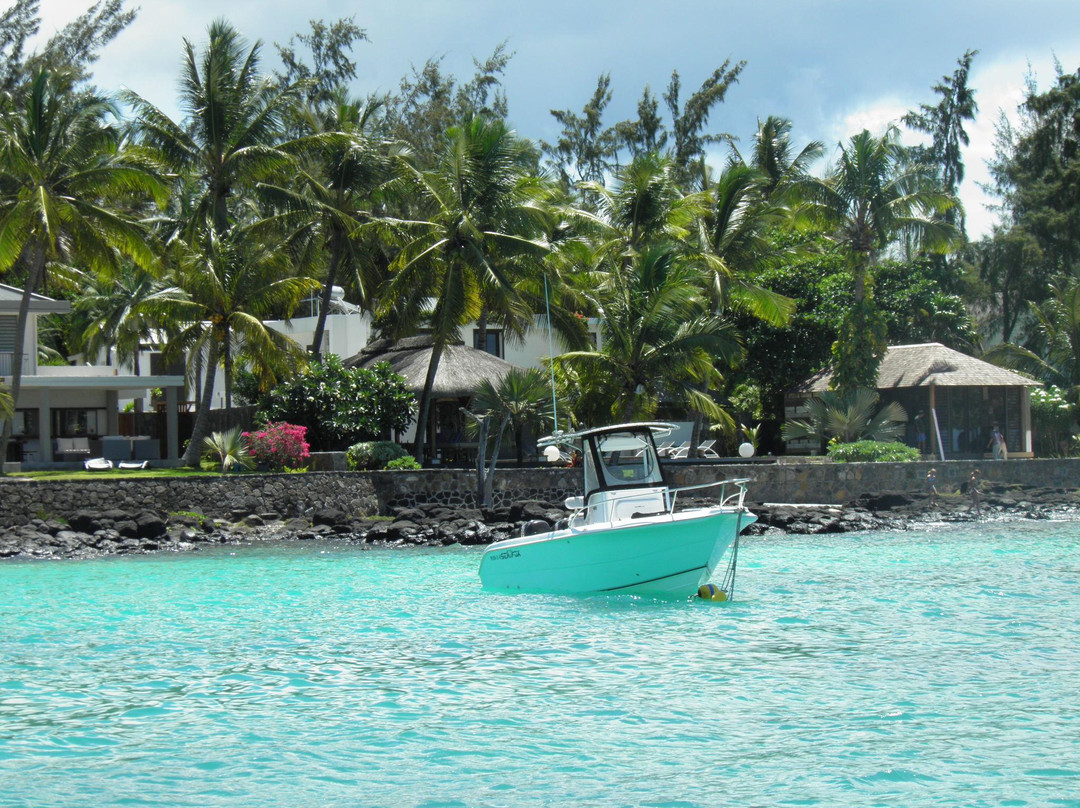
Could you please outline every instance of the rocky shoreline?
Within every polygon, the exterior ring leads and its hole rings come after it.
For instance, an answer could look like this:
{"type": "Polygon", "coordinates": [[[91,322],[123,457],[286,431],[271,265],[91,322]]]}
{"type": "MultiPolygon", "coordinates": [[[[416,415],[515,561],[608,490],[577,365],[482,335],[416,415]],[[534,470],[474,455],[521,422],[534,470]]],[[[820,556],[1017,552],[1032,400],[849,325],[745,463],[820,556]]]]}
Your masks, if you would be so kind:
{"type": "MultiPolygon", "coordinates": [[[[145,510],[134,512],[119,509],[78,511],[69,520],[33,519],[24,525],[0,530],[0,559],[75,559],[127,554],[192,551],[203,545],[224,544],[242,545],[273,541],[333,540],[371,547],[481,545],[519,534],[522,524],[538,518],[554,524],[568,514],[559,504],[530,501],[500,509],[465,509],[434,505],[395,508],[388,516],[355,518],[332,508],[314,509],[302,517],[286,518],[273,512],[253,513],[234,511],[228,520],[207,517],[197,510],[166,514],[145,510]]],[[[988,487],[981,496],[981,514],[973,514],[971,498],[958,494],[944,494],[933,504],[926,496],[895,493],[866,496],[845,505],[791,505],[753,502],[749,506],[759,520],[747,528],[744,535],[822,534],[877,530],[902,530],[930,522],[973,522],[978,520],[1080,518],[1080,500],[1074,491],[1063,489],[1020,489],[988,487]]]]}

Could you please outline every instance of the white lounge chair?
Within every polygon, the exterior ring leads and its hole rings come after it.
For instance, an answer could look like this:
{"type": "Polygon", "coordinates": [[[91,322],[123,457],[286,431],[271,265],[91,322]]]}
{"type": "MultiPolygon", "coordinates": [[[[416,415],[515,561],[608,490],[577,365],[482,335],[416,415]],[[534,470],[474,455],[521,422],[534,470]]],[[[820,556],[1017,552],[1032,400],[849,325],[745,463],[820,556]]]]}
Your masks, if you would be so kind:
{"type": "Polygon", "coordinates": [[[674,445],[674,441],[667,441],[657,446],[657,456],[661,458],[667,457],[669,453],[674,445]]]}
{"type": "Polygon", "coordinates": [[[90,471],[99,471],[110,470],[114,468],[113,461],[103,458],[98,458],[88,459],[84,461],[84,469],[90,471]]]}
{"type": "Polygon", "coordinates": [[[716,445],[716,440],[709,440],[700,444],[697,449],[697,456],[705,458],[719,458],[718,453],[712,448],[716,445]]]}
{"type": "Polygon", "coordinates": [[[681,445],[670,451],[668,455],[669,459],[681,459],[686,458],[689,452],[691,444],[690,441],[684,441],[681,445]]]}
{"type": "Polygon", "coordinates": [[[146,470],[149,466],[149,462],[144,460],[142,461],[120,461],[117,465],[118,469],[131,470],[146,470]]]}

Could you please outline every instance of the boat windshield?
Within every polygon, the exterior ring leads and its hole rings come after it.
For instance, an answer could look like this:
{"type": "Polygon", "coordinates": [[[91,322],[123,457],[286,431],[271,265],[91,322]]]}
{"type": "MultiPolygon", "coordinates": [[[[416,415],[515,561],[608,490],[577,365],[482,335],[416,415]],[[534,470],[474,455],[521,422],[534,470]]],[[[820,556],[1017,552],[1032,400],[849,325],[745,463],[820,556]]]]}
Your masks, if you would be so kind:
{"type": "Polygon", "coordinates": [[[630,432],[612,432],[593,437],[597,450],[595,454],[599,459],[599,469],[593,469],[594,459],[592,452],[586,452],[586,485],[588,490],[631,485],[660,485],[663,481],[651,442],[646,434],[630,432]]]}

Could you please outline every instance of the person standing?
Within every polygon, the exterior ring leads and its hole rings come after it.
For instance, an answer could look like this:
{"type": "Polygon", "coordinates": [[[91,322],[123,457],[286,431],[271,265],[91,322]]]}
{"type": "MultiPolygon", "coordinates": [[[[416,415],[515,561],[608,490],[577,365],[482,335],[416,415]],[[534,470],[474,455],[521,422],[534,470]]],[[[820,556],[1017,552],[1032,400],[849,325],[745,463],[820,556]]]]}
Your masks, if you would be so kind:
{"type": "Polygon", "coordinates": [[[936,469],[931,467],[926,476],[926,480],[929,496],[931,506],[936,506],[937,502],[938,492],[936,488],[936,469]]]}
{"type": "Polygon", "coordinates": [[[1007,450],[1004,437],[1000,429],[999,425],[994,423],[989,445],[992,451],[994,460],[1003,460],[1007,459],[1007,450]]]}
{"type": "Polygon", "coordinates": [[[971,497],[971,506],[970,511],[976,515],[981,515],[980,491],[981,477],[981,471],[978,469],[974,469],[971,474],[968,483],[968,492],[971,497]]]}

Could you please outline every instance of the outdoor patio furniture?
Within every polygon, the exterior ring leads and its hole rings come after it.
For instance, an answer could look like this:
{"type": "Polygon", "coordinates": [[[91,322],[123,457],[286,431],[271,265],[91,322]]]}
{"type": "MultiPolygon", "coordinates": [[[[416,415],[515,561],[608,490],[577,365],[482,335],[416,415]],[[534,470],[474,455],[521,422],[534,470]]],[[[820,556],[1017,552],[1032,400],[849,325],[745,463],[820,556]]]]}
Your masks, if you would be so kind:
{"type": "Polygon", "coordinates": [[[674,449],[669,452],[668,457],[670,459],[682,459],[686,458],[689,452],[691,444],[690,441],[685,441],[674,449]]]}
{"type": "Polygon", "coordinates": [[[697,456],[705,458],[719,458],[718,453],[712,448],[716,445],[716,440],[709,440],[700,444],[697,449],[697,456]]]}
{"type": "Polygon", "coordinates": [[[132,456],[131,439],[125,436],[110,436],[102,436],[102,454],[104,458],[114,461],[123,461],[130,460],[132,456]]]}
{"type": "Polygon", "coordinates": [[[141,439],[137,438],[132,441],[133,451],[132,459],[139,461],[159,460],[161,456],[159,440],[147,437],[141,439]]]}
{"type": "Polygon", "coordinates": [[[59,456],[67,456],[86,457],[90,455],[89,439],[84,437],[77,437],[73,438],[57,438],[55,444],[55,453],[59,456]]]}

